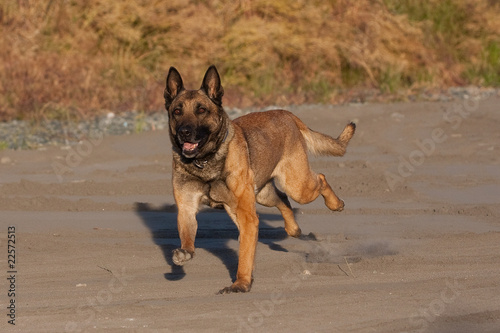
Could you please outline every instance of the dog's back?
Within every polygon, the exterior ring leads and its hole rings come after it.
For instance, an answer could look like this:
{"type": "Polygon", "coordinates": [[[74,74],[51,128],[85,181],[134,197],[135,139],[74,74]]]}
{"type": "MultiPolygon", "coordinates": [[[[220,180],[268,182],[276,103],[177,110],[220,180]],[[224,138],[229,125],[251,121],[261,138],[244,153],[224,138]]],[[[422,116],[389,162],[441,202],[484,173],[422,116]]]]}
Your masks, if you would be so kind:
{"type": "Polygon", "coordinates": [[[232,122],[241,128],[246,138],[249,150],[251,166],[255,173],[257,189],[267,182],[284,156],[294,156],[297,150],[309,151],[314,154],[321,155],[343,156],[346,150],[346,146],[353,135],[355,130],[355,124],[351,123],[346,126],[343,131],[337,139],[331,138],[333,137],[309,129],[299,118],[290,112],[285,110],[273,110],[264,112],[254,112],[238,118],[232,122]]]}

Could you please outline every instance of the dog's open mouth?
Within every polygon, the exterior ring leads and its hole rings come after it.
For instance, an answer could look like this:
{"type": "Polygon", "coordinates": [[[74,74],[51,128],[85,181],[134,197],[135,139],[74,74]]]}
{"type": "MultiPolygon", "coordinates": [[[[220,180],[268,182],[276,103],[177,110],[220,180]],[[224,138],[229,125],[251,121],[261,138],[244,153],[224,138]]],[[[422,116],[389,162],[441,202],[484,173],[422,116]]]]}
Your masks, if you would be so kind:
{"type": "Polygon", "coordinates": [[[182,153],[185,155],[191,155],[196,152],[196,148],[198,148],[198,143],[184,142],[182,145],[182,153]]]}
{"type": "Polygon", "coordinates": [[[199,153],[202,152],[203,148],[209,137],[209,135],[204,133],[203,129],[198,129],[196,132],[192,129],[189,135],[183,134],[177,134],[177,142],[178,146],[182,151],[183,156],[189,159],[196,158],[199,153]]]}
{"type": "Polygon", "coordinates": [[[184,142],[182,145],[182,153],[185,157],[190,158],[191,158],[195,157],[198,152],[200,144],[199,142],[195,143],[188,142],[184,142]]]}
{"type": "Polygon", "coordinates": [[[188,152],[192,152],[198,147],[198,143],[183,142],[183,151],[188,152]]]}

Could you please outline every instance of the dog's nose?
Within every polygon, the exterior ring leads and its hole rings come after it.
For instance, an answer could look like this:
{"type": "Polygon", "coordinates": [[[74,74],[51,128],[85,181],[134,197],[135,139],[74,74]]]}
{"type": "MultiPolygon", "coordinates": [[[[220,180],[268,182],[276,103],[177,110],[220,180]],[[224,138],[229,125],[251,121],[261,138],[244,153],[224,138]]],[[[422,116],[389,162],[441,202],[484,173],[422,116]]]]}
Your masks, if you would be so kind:
{"type": "Polygon", "coordinates": [[[193,131],[191,126],[183,126],[178,129],[178,134],[182,139],[186,140],[190,138],[193,132],[193,131]]]}

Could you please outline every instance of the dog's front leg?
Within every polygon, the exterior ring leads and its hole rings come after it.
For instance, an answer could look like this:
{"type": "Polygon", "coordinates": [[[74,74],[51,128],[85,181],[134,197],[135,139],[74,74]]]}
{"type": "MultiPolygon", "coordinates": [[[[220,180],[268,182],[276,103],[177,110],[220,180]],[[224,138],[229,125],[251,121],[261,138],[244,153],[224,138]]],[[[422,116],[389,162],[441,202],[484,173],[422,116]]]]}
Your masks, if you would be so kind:
{"type": "Polygon", "coordinates": [[[254,267],[256,247],[258,238],[258,228],[259,222],[255,207],[256,203],[254,189],[253,191],[252,181],[246,182],[240,178],[234,180],[235,183],[228,182],[228,186],[234,195],[234,200],[224,206],[237,225],[239,230],[239,254],[238,267],[236,281],[229,287],[223,289],[218,293],[245,292],[250,291],[253,279],[252,275],[254,267]]]}
{"type": "Polygon", "coordinates": [[[177,265],[181,266],[194,257],[195,249],[195,239],[197,231],[197,224],[196,215],[198,211],[200,200],[203,194],[201,185],[200,187],[195,183],[184,183],[177,186],[174,179],[174,195],[178,210],[177,223],[178,230],[181,243],[181,248],[175,249],[173,252],[173,262],[177,265]]]}

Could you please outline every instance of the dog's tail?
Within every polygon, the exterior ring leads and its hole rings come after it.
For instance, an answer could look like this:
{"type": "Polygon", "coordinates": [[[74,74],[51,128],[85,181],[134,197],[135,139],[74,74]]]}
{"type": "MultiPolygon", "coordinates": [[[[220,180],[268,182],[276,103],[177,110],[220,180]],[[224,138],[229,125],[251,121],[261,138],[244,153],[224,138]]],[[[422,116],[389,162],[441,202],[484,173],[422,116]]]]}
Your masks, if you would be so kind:
{"type": "Polygon", "coordinates": [[[356,127],[355,123],[351,122],[347,124],[343,131],[336,139],[324,134],[312,130],[299,120],[300,123],[296,123],[305,140],[309,151],[316,155],[321,155],[342,156],[345,154],[348,143],[354,134],[356,127]]]}

